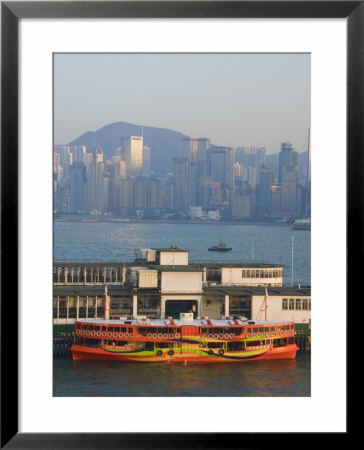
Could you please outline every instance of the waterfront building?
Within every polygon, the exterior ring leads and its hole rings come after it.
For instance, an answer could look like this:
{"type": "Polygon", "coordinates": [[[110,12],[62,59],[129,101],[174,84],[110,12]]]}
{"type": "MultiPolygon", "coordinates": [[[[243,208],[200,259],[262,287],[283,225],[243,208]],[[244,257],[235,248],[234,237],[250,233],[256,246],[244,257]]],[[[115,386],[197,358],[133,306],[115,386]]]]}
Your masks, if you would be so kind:
{"type": "Polygon", "coordinates": [[[297,324],[309,326],[311,315],[311,295],[309,287],[293,286],[283,287],[283,269],[281,265],[262,263],[223,263],[189,262],[188,251],[173,246],[169,248],[141,249],[133,263],[109,262],[88,263],[84,262],[55,263],[53,272],[54,286],[53,291],[54,325],[72,325],[77,318],[95,319],[104,317],[103,300],[104,284],[107,284],[114,316],[160,318],[168,317],[179,318],[180,313],[193,313],[194,318],[203,316],[214,320],[223,317],[243,316],[250,320],[258,320],[267,288],[268,298],[268,320],[294,320],[297,324]]]}

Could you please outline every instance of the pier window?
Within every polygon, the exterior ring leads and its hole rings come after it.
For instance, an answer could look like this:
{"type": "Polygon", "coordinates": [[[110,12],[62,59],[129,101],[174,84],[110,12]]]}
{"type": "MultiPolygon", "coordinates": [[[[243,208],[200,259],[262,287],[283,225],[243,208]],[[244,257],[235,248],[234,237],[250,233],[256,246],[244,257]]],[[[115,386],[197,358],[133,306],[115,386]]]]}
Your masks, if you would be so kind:
{"type": "Polygon", "coordinates": [[[306,298],[305,297],[302,301],[302,309],[304,310],[308,310],[308,299],[306,298]]]}
{"type": "Polygon", "coordinates": [[[282,310],[287,310],[288,308],[288,300],[287,298],[283,298],[282,301],[282,310]]]}
{"type": "Polygon", "coordinates": [[[295,309],[297,310],[301,310],[301,299],[299,298],[297,299],[296,300],[296,305],[295,309]]]}
{"type": "Polygon", "coordinates": [[[289,310],[294,310],[294,300],[295,299],[291,298],[289,300],[289,310]]]}

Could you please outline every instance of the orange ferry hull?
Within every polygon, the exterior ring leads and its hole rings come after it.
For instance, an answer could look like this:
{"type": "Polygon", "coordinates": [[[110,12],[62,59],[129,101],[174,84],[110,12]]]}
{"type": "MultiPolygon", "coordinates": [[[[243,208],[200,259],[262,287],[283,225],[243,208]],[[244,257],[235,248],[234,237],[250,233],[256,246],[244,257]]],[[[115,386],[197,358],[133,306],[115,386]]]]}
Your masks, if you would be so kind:
{"type": "Polygon", "coordinates": [[[282,348],[267,348],[254,352],[245,351],[239,352],[227,352],[223,354],[215,353],[211,355],[206,352],[205,354],[184,351],[180,353],[177,352],[171,356],[166,353],[160,356],[155,353],[146,354],[143,352],[120,352],[109,351],[102,348],[92,348],[80,346],[74,344],[70,349],[74,361],[87,360],[101,360],[114,361],[137,362],[157,362],[180,363],[190,362],[197,363],[235,363],[262,360],[275,359],[295,359],[296,354],[299,349],[296,344],[288,345],[282,348]]]}

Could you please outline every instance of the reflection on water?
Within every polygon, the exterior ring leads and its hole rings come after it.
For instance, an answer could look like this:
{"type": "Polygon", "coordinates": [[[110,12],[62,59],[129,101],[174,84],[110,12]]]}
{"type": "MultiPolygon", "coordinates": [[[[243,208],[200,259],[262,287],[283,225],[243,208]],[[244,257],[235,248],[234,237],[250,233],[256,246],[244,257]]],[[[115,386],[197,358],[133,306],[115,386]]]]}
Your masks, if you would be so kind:
{"type": "Polygon", "coordinates": [[[282,396],[305,397],[310,395],[310,355],[300,353],[295,360],[267,361],[259,361],[225,365],[215,364],[171,364],[163,363],[159,364],[93,361],[80,361],[74,362],[69,358],[54,358],[54,396],[118,396],[122,397],[193,396],[197,397],[214,396],[228,397],[233,396],[282,396]]]}

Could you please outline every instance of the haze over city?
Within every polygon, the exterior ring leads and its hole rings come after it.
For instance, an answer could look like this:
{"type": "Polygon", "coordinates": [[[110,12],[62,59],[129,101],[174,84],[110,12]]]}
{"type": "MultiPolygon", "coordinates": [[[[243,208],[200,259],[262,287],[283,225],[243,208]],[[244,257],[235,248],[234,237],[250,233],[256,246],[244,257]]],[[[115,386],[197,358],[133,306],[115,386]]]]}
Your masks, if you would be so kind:
{"type": "Polygon", "coordinates": [[[95,131],[110,123],[124,121],[140,125],[171,129],[193,137],[207,137],[215,145],[236,147],[243,146],[265,147],[267,154],[278,153],[282,142],[291,141],[298,152],[307,151],[307,132],[310,127],[310,54],[54,54],[54,143],[59,145],[68,143],[88,131],[95,131]]]}

